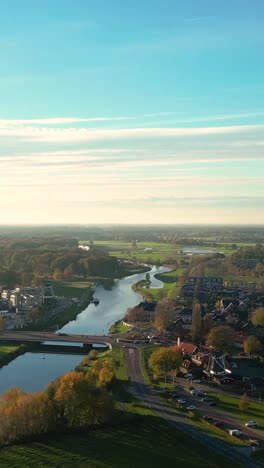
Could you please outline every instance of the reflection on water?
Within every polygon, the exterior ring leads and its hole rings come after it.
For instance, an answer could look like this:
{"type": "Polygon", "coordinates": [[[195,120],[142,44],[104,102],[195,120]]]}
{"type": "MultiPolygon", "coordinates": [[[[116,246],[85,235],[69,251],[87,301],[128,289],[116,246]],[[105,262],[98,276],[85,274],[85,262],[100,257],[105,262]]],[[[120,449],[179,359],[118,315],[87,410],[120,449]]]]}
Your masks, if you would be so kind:
{"type": "Polygon", "coordinates": [[[49,382],[54,380],[58,377],[74,369],[77,364],[83,359],[84,355],[80,354],[70,355],[71,354],[43,353],[34,353],[28,352],[23,355],[18,356],[15,360],[11,362],[6,366],[0,369],[0,394],[1,394],[11,387],[18,387],[23,391],[34,391],[32,392],[43,390],[49,382]]]}

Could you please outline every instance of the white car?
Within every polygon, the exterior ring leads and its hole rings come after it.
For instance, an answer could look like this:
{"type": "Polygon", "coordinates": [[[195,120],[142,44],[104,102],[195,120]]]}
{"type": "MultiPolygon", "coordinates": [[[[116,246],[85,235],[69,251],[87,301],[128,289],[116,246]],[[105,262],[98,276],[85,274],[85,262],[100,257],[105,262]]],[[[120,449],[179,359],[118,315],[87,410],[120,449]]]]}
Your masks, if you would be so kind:
{"type": "Polygon", "coordinates": [[[258,425],[259,424],[255,421],[248,421],[250,422],[246,422],[245,425],[247,427],[257,427],[258,425]]]}
{"type": "Polygon", "coordinates": [[[198,392],[199,391],[194,389],[190,391],[191,395],[193,396],[197,396],[198,392]]]}
{"type": "Polygon", "coordinates": [[[200,384],[201,382],[201,380],[200,379],[196,379],[192,381],[194,382],[192,383],[200,384]]]}
{"type": "Polygon", "coordinates": [[[242,431],[241,431],[237,429],[230,429],[229,431],[229,435],[238,437],[242,435],[243,434],[242,431]]]}
{"type": "Polygon", "coordinates": [[[191,378],[194,376],[190,373],[188,373],[184,375],[185,380],[186,379],[191,378]]]}
{"type": "Polygon", "coordinates": [[[191,411],[196,409],[196,406],[195,405],[191,405],[187,407],[188,408],[186,409],[191,411]]]}
{"type": "Polygon", "coordinates": [[[184,399],[179,399],[176,401],[180,404],[185,404],[186,402],[186,400],[184,399]]]}

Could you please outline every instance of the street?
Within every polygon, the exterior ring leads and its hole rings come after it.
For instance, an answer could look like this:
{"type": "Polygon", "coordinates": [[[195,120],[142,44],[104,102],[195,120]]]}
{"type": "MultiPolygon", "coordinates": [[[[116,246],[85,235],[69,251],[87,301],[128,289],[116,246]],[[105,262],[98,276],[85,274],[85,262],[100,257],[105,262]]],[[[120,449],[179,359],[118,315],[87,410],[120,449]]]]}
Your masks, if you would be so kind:
{"type": "MultiPolygon", "coordinates": [[[[232,447],[210,435],[203,432],[188,421],[185,422],[168,407],[158,399],[156,392],[146,384],[140,368],[140,358],[139,349],[133,345],[128,347],[124,348],[126,364],[132,387],[133,394],[151,408],[151,410],[170,423],[174,425],[181,431],[185,433],[189,436],[236,463],[239,463],[243,466],[250,467],[263,467],[261,463],[255,461],[250,457],[251,449],[247,447],[243,448],[232,447]]],[[[193,398],[190,398],[191,403],[194,403],[193,398]]],[[[207,410],[205,414],[208,414],[208,407],[206,407],[207,410]]],[[[218,413],[216,418],[220,419],[218,413]]]]}

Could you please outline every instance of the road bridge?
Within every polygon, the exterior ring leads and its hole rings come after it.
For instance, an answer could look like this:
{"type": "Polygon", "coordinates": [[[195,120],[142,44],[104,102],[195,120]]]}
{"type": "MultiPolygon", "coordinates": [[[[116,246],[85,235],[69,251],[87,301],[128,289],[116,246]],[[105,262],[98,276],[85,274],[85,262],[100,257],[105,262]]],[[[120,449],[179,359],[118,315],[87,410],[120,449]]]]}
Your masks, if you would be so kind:
{"type": "Polygon", "coordinates": [[[111,349],[113,343],[116,343],[116,339],[115,339],[110,336],[85,335],[71,334],[61,333],[29,331],[2,331],[0,334],[0,340],[6,341],[29,342],[34,342],[43,343],[46,341],[52,342],[71,343],[90,344],[106,345],[111,349]]]}

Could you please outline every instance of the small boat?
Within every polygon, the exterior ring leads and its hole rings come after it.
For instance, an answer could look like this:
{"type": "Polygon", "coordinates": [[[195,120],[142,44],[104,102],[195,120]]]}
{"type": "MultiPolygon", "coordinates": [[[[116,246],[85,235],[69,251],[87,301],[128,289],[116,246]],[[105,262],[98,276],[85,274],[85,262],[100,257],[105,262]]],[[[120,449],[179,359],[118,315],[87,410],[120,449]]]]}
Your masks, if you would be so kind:
{"type": "Polygon", "coordinates": [[[93,298],[92,302],[93,304],[98,305],[100,301],[99,300],[98,298],[93,298]]]}

